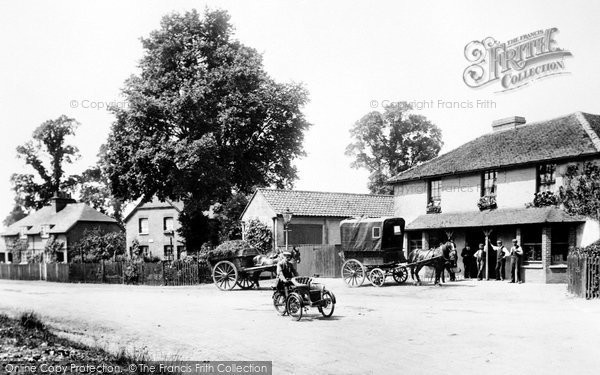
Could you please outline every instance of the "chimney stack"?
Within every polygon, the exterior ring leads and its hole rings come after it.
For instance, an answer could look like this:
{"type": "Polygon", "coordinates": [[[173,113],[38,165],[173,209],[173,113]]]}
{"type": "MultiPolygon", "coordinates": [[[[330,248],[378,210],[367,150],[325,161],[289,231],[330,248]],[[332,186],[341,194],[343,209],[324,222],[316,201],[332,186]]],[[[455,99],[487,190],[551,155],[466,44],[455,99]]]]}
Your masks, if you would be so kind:
{"type": "Polygon", "coordinates": [[[57,193],[59,194],[54,194],[54,195],[50,200],[50,204],[54,209],[56,213],[61,211],[67,205],[71,203],[76,203],[76,201],[69,196],[71,195],[64,193],[57,193]]]}
{"type": "Polygon", "coordinates": [[[520,126],[523,126],[526,122],[525,117],[515,116],[509,117],[493,121],[492,126],[494,132],[509,130],[514,129],[520,126]]]}

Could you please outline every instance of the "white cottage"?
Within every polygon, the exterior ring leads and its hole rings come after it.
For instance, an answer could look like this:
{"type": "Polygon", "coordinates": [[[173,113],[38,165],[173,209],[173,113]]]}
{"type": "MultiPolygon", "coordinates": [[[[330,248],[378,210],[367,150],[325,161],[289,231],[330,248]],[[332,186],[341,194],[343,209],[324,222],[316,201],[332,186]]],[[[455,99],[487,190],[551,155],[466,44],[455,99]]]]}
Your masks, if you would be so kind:
{"type": "MultiPolygon", "coordinates": [[[[547,121],[528,123],[521,116],[495,121],[492,125],[493,131],[438,157],[393,177],[389,182],[394,186],[394,197],[395,216],[403,217],[407,222],[405,244],[407,252],[415,248],[430,248],[450,237],[454,239],[459,250],[468,245],[475,250],[480,243],[502,241],[507,247],[515,237],[525,250],[524,279],[530,282],[566,282],[566,258],[569,247],[589,244],[600,237],[598,222],[570,216],[558,207],[526,208],[537,192],[558,190],[568,165],[598,160],[600,156],[600,116],[579,112],[547,121]]],[[[488,277],[492,277],[495,259],[490,253],[488,265],[488,277]]]]}

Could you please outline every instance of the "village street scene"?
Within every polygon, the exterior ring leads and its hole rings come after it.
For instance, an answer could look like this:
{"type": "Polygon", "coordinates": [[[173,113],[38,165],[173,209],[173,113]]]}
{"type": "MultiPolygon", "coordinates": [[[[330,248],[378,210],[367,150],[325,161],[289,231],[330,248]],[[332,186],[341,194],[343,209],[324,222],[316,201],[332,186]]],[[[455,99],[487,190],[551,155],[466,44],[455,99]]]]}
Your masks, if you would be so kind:
{"type": "Polygon", "coordinates": [[[0,373],[251,374],[347,374],[454,373],[595,374],[600,330],[600,118],[597,57],[588,44],[600,28],[591,16],[600,6],[584,3],[570,10],[580,18],[567,17],[560,2],[508,2],[502,9],[465,0],[454,4],[393,2],[217,1],[79,2],[63,0],[52,3],[0,3],[0,38],[11,57],[0,61],[0,111],[6,136],[1,138],[0,215],[0,373]]]}

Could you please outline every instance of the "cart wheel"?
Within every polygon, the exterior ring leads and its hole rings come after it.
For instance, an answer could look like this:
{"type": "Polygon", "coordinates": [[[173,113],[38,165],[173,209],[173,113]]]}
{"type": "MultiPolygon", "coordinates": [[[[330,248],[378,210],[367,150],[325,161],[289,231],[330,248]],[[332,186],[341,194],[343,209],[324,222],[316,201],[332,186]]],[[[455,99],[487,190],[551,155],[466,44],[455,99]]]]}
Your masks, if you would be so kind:
{"type": "Polygon", "coordinates": [[[369,276],[370,274],[370,280],[373,286],[380,287],[384,284],[385,280],[385,273],[379,268],[375,268],[370,271],[369,276]]]}
{"type": "Polygon", "coordinates": [[[252,275],[250,275],[246,273],[241,273],[237,282],[237,285],[242,289],[247,290],[253,288],[255,285],[253,278],[252,280],[252,275]]]}
{"type": "Polygon", "coordinates": [[[286,304],[285,295],[281,294],[279,291],[275,291],[272,298],[273,298],[273,303],[276,310],[282,316],[286,314],[286,304]]]}
{"type": "Polygon", "coordinates": [[[331,317],[334,311],[335,303],[335,298],[331,292],[325,290],[322,300],[325,301],[325,306],[319,306],[318,309],[321,314],[325,317],[331,317]]]}
{"type": "Polygon", "coordinates": [[[235,286],[238,280],[238,274],[237,270],[235,266],[232,262],[228,261],[219,261],[215,266],[213,270],[213,280],[215,284],[220,290],[227,291],[232,290],[235,286]]]}
{"type": "Polygon", "coordinates": [[[287,301],[287,311],[289,315],[298,321],[302,318],[303,310],[303,304],[302,297],[296,293],[293,293],[288,296],[287,301]]]}
{"type": "Polygon", "coordinates": [[[342,277],[345,283],[350,287],[357,287],[363,284],[365,277],[366,272],[364,266],[358,261],[354,259],[348,259],[342,266],[342,277]]]}
{"type": "Polygon", "coordinates": [[[398,267],[393,270],[393,274],[392,275],[394,279],[398,284],[402,284],[403,283],[407,280],[408,276],[408,272],[407,268],[402,266],[403,267],[398,267]]]}

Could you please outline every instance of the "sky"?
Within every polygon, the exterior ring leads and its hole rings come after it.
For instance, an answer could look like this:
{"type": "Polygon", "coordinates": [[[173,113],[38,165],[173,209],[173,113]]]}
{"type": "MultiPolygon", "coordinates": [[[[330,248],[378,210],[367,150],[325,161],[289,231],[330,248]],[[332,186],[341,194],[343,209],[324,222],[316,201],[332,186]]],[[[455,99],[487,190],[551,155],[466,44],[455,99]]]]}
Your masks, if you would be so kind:
{"type": "Polygon", "coordinates": [[[99,146],[105,142],[114,118],[105,108],[109,102],[125,105],[120,91],[126,78],[138,72],[138,62],[143,54],[140,39],[159,27],[161,17],[172,12],[184,12],[191,9],[220,8],[230,12],[236,38],[263,53],[265,70],[279,82],[302,82],[310,93],[310,102],[304,109],[307,118],[313,125],[306,134],[304,146],[308,156],[297,161],[299,176],[295,189],[366,193],[368,172],[350,168],[351,159],[343,154],[350,140],[350,127],[364,115],[386,103],[409,101],[429,104],[416,112],[424,115],[443,130],[443,153],[490,131],[492,120],[516,115],[525,117],[528,122],[543,120],[578,111],[600,114],[600,54],[596,50],[596,38],[600,33],[596,15],[600,13],[600,3],[577,1],[404,1],[105,1],[0,1],[0,8],[0,150],[0,219],[8,214],[13,204],[13,195],[9,181],[11,174],[31,171],[16,156],[16,147],[30,139],[33,130],[43,122],[64,114],[80,122],[76,136],[68,141],[80,148],[81,158],[66,170],[71,173],[79,173],[95,163],[99,146]],[[470,64],[464,56],[465,45],[491,36],[502,43],[533,31],[558,27],[555,39],[558,46],[571,52],[573,56],[564,60],[566,74],[535,81],[520,89],[503,92],[495,85],[474,89],[463,82],[463,72],[470,64]]]}

